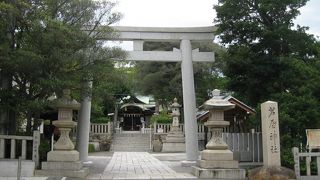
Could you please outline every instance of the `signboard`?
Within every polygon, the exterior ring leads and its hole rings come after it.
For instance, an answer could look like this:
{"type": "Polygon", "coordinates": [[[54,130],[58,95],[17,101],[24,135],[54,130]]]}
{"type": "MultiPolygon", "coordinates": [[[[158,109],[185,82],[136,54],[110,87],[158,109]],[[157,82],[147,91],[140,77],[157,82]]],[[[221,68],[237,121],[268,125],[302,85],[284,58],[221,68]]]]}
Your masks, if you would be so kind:
{"type": "Polygon", "coordinates": [[[310,152],[313,148],[314,149],[320,148],[320,129],[306,129],[307,143],[307,149],[308,147],[310,152]]]}

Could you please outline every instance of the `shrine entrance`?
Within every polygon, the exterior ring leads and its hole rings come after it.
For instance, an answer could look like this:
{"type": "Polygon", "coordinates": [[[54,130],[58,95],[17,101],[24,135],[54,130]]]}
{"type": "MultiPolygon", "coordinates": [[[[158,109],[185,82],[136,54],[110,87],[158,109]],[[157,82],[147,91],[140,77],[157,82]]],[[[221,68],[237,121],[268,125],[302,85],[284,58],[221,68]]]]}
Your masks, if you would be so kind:
{"type": "Polygon", "coordinates": [[[144,105],[136,103],[129,103],[121,106],[119,113],[120,123],[119,127],[120,127],[125,131],[139,131],[143,128],[147,126],[150,122],[150,118],[154,112],[154,111],[150,109],[145,107],[144,105]]]}
{"type": "MultiPolygon", "coordinates": [[[[183,106],[185,129],[189,130],[185,132],[186,142],[186,165],[190,162],[195,162],[198,158],[198,141],[196,115],[196,104],[194,82],[193,62],[214,62],[214,52],[202,52],[198,49],[192,49],[192,42],[212,42],[214,38],[215,27],[181,27],[177,28],[159,27],[120,27],[113,26],[112,28],[116,30],[119,35],[113,38],[108,35],[105,38],[103,35],[99,36],[101,40],[114,41],[133,41],[133,51],[127,52],[126,60],[131,61],[146,61],[169,62],[181,62],[182,89],[183,95],[183,106]],[[160,51],[156,50],[152,51],[146,51],[143,46],[144,42],[175,42],[180,43],[179,49],[174,48],[170,51],[160,51]]],[[[88,146],[90,121],[91,101],[89,96],[82,100],[80,114],[78,124],[77,146],[80,153],[80,159],[86,161],[88,154],[87,150],[88,146]]],[[[131,128],[135,129],[138,124],[138,118],[131,118],[131,128]]],[[[92,86],[92,81],[87,81],[84,86],[90,89],[92,86]]],[[[130,128],[129,117],[126,122],[126,128],[130,128]]]]}
{"type": "Polygon", "coordinates": [[[142,123],[140,118],[142,118],[144,117],[140,114],[124,114],[122,125],[122,129],[125,131],[140,131],[141,127],[142,127],[142,123]]]}

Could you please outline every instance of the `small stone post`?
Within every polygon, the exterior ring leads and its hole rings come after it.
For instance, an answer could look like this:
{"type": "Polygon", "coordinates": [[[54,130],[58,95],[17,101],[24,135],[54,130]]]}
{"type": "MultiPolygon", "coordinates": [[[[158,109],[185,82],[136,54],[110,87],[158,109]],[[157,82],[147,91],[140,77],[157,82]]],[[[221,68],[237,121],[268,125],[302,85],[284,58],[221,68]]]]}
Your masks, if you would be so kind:
{"type": "Polygon", "coordinates": [[[171,106],[172,110],[172,117],[173,119],[170,132],[167,134],[166,138],[167,139],[163,141],[163,145],[162,152],[185,152],[186,148],[184,134],[181,130],[180,131],[179,124],[180,110],[178,109],[182,106],[181,105],[177,103],[177,98],[174,98],[174,102],[171,106]]]}
{"type": "Polygon", "coordinates": [[[220,90],[215,89],[212,92],[213,97],[205,102],[203,106],[205,109],[209,110],[209,119],[204,125],[208,127],[212,131],[212,136],[210,140],[206,145],[206,149],[201,152],[201,158],[202,159],[198,160],[197,166],[193,166],[193,172],[196,176],[200,178],[217,179],[245,179],[245,169],[239,169],[238,161],[234,160],[233,152],[229,150],[227,145],[222,138],[223,128],[229,126],[230,123],[228,121],[224,121],[224,111],[231,109],[236,106],[224,99],[224,97],[220,95],[220,90]]]}
{"type": "Polygon", "coordinates": [[[75,122],[72,121],[73,114],[73,110],[77,110],[80,108],[80,104],[75,100],[71,98],[70,94],[70,90],[63,90],[63,97],[55,100],[53,103],[52,107],[58,108],[58,120],[53,121],[53,125],[59,128],[60,136],[57,142],[53,146],[53,150],[48,153],[47,158],[47,162],[42,162],[42,170],[35,173],[38,175],[63,176],[81,178],[88,176],[88,169],[82,167],[82,163],[79,159],[79,151],[74,150],[74,146],[69,136],[71,129],[75,126],[75,122]]]}

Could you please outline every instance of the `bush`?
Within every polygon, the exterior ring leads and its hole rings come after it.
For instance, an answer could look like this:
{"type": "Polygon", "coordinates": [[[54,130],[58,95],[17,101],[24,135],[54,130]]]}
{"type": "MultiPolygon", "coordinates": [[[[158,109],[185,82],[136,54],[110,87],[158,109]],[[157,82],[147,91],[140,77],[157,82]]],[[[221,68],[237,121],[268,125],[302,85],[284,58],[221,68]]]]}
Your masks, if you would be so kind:
{"type": "Polygon", "coordinates": [[[163,123],[171,123],[172,121],[172,117],[165,111],[161,111],[159,115],[153,115],[151,118],[151,122],[154,123],[152,122],[163,123]]]}
{"type": "Polygon", "coordinates": [[[97,117],[99,118],[95,118],[91,119],[91,123],[106,123],[110,121],[110,118],[108,117],[97,117]]]}
{"type": "Polygon", "coordinates": [[[39,147],[39,160],[40,162],[48,160],[47,159],[47,153],[51,150],[50,145],[50,140],[49,140],[45,138],[41,138],[40,144],[39,147]]]}
{"type": "Polygon", "coordinates": [[[95,148],[93,144],[89,144],[88,148],[88,152],[91,153],[91,152],[95,152],[95,148]]]}

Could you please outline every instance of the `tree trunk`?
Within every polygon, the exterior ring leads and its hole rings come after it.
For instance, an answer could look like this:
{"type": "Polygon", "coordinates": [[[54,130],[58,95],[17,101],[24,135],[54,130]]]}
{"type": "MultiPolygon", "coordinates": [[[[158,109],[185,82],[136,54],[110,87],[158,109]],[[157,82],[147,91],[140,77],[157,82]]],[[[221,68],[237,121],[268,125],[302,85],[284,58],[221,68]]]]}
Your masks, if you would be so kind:
{"type": "Polygon", "coordinates": [[[32,122],[32,113],[29,111],[28,111],[26,116],[27,120],[26,131],[27,134],[31,134],[32,128],[32,124],[31,126],[32,122]]]}
{"type": "Polygon", "coordinates": [[[37,112],[34,118],[33,127],[32,129],[33,131],[38,130],[38,126],[39,127],[41,123],[39,122],[41,121],[40,118],[40,114],[41,113],[37,112]]]}
{"type": "MultiPolygon", "coordinates": [[[[16,113],[13,111],[8,109],[8,107],[3,107],[5,108],[0,109],[0,134],[15,134],[16,130],[16,113]]],[[[10,92],[10,90],[12,87],[12,78],[0,70],[0,88],[5,92],[10,92]]],[[[6,103],[9,102],[7,98],[11,98],[7,96],[2,100],[6,103]]]]}

